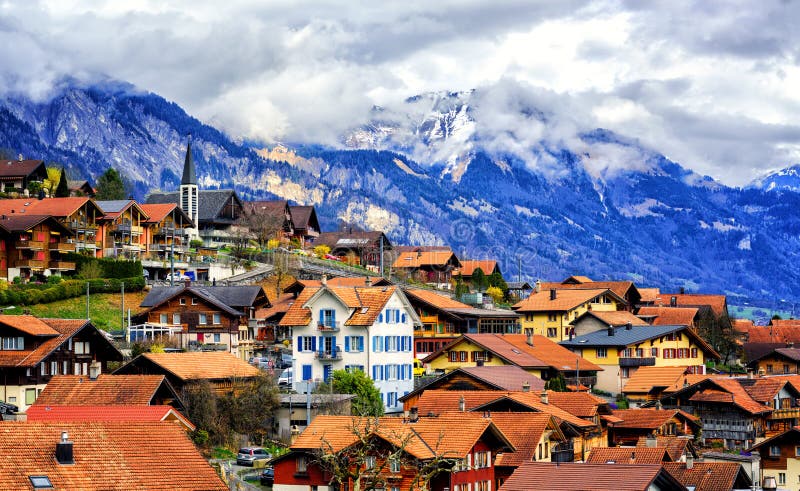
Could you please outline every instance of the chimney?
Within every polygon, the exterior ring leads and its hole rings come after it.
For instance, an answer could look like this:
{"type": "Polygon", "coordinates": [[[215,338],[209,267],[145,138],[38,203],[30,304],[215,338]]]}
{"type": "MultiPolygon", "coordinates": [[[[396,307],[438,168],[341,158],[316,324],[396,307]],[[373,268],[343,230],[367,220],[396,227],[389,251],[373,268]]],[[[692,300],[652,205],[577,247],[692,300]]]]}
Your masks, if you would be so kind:
{"type": "Polygon", "coordinates": [[[367,287],[371,287],[372,285],[372,281],[370,277],[368,276],[366,276],[365,279],[365,286],[367,287]]]}
{"type": "Polygon", "coordinates": [[[550,289],[550,299],[551,301],[556,299],[557,297],[557,293],[556,289],[550,289]]]}
{"type": "Polygon", "coordinates": [[[636,460],[635,450],[631,452],[630,463],[633,464],[634,464],[636,460]]]}
{"type": "Polygon", "coordinates": [[[186,288],[189,288],[191,285],[191,280],[187,278],[184,283],[186,288]]]}
{"type": "Polygon", "coordinates": [[[526,342],[529,346],[533,347],[534,346],[533,337],[533,329],[526,329],[526,342]]]}
{"type": "Polygon", "coordinates": [[[410,410],[409,419],[410,422],[415,422],[419,420],[418,407],[416,406],[412,406],[410,410]]]}
{"type": "Polygon", "coordinates": [[[459,411],[461,412],[465,412],[465,400],[463,396],[464,395],[462,395],[459,400],[459,411]]]}
{"type": "Polygon", "coordinates": [[[525,392],[530,392],[530,385],[528,381],[525,381],[522,386],[522,391],[525,392]]]}
{"type": "Polygon", "coordinates": [[[90,364],[89,371],[89,379],[94,381],[98,378],[101,373],[101,363],[97,361],[95,361],[90,364]]]}
{"type": "Polygon", "coordinates": [[[61,436],[61,440],[56,445],[56,459],[59,464],[74,464],[73,453],[73,442],[68,441],[68,434],[66,431],[62,431],[61,436]]]}
{"type": "Polygon", "coordinates": [[[573,340],[574,332],[574,327],[569,329],[568,328],[569,334],[569,341],[571,341],[573,340]]]}
{"type": "Polygon", "coordinates": [[[747,378],[749,379],[753,379],[754,377],[753,370],[748,369],[747,372],[747,378]]]}
{"type": "Polygon", "coordinates": [[[693,469],[694,458],[691,452],[688,452],[686,456],[686,469],[689,470],[693,469]]]}
{"type": "Polygon", "coordinates": [[[776,478],[772,476],[768,476],[764,478],[762,487],[763,491],[776,491],[777,489],[777,485],[776,478]]]}
{"type": "Polygon", "coordinates": [[[632,324],[633,323],[629,322],[627,323],[626,324],[625,329],[628,330],[632,330],[632,324]]]}
{"type": "Polygon", "coordinates": [[[650,434],[646,436],[645,445],[647,448],[653,448],[657,447],[657,439],[656,435],[652,434],[650,434]]]}
{"type": "Polygon", "coordinates": [[[677,297],[675,296],[671,296],[670,301],[670,306],[672,307],[676,307],[677,305],[677,297]]]}
{"type": "Polygon", "coordinates": [[[541,403],[544,404],[549,404],[548,393],[548,392],[546,389],[542,391],[541,396],[541,403]]]}
{"type": "Polygon", "coordinates": [[[18,161],[21,162],[24,160],[23,157],[23,156],[20,152],[18,155],[18,161]]]}
{"type": "Polygon", "coordinates": [[[614,327],[611,325],[609,325],[607,330],[608,336],[613,336],[615,335],[614,331],[614,327]]]}
{"type": "Polygon", "coordinates": [[[323,274],[321,277],[321,285],[325,287],[327,286],[327,275],[323,274]]]}
{"type": "Polygon", "coordinates": [[[537,279],[537,280],[534,286],[534,293],[539,293],[541,290],[541,280],[537,279]]]}

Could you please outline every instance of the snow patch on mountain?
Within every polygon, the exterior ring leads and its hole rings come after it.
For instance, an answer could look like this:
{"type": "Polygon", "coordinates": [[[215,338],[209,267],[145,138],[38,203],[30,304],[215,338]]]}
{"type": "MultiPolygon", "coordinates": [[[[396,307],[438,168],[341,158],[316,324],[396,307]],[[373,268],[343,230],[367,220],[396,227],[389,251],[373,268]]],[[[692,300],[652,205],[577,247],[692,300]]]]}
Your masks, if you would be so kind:
{"type": "Polygon", "coordinates": [[[417,173],[401,160],[397,158],[393,159],[393,161],[398,167],[406,173],[413,176],[428,179],[429,176],[422,174],[417,173]]]}
{"type": "Polygon", "coordinates": [[[344,222],[361,224],[368,230],[379,230],[390,233],[399,228],[401,221],[398,215],[386,209],[371,203],[352,201],[348,203],[347,208],[338,215],[344,222]]]}
{"type": "Polygon", "coordinates": [[[630,218],[639,218],[648,216],[661,217],[663,214],[652,211],[653,208],[658,207],[664,207],[664,204],[652,198],[646,198],[645,200],[637,204],[618,208],[619,213],[624,216],[630,218]]]}

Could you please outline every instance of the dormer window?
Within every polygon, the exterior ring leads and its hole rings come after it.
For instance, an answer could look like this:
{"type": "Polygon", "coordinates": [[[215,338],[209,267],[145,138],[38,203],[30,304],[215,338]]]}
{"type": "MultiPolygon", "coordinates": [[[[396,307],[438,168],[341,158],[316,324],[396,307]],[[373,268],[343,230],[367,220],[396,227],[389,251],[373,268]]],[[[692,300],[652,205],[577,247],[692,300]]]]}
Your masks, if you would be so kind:
{"type": "Polygon", "coordinates": [[[24,350],[24,338],[20,336],[18,337],[4,337],[0,338],[2,342],[2,350],[24,350]]]}
{"type": "Polygon", "coordinates": [[[179,304],[182,305],[186,305],[186,299],[185,297],[181,297],[179,300],[179,304]]]}

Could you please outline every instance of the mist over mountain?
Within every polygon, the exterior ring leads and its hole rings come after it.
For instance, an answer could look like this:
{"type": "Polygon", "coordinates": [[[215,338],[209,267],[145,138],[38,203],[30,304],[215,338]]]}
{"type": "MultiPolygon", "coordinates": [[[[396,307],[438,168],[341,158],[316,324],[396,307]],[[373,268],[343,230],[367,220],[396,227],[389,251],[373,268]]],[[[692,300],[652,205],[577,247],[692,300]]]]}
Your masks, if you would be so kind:
{"type": "Polygon", "coordinates": [[[244,199],[286,198],[300,204],[315,204],[325,230],[344,222],[386,231],[395,244],[448,244],[464,258],[497,258],[507,279],[557,279],[581,273],[596,279],[633,279],[638,285],[729,294],[734,302],[792,300],[800,295],[798,192],[797,170],[787,169],[743,189],[731,188],[693,172],[630,139],[605,129],[581,128],[570,115],[582,110],[552,93],[527,91],[508,83],[470,92],[421,94],[388,107],[374,107],[368,124],[354,124],[336,147],[305,143],[266,147],[236,140],[186,114],[179,106],[151,93],[137,91],[125,83],[110,82],[86,87],[66,84],[48,101],[34,101],[21,95],[0,101],[0,146],[30,157],[66,164],[71,177],[93,179],[111,165],[127,176],[137,199],[156,189],[173,190],[178,186],[187,134],[191,134],[201,189],[235,188],[244,199]]]}

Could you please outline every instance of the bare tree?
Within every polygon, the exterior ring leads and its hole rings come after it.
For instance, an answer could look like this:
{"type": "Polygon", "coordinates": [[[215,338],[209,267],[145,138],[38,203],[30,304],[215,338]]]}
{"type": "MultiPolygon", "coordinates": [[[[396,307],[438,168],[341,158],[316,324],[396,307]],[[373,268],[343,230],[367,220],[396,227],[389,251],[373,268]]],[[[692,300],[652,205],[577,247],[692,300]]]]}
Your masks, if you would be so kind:
{"type": "Polygon", "coordinates": [[[247,227],[252,235],[253,240],[257,242],[261,248],[265,248],[269,240],[279,238],[279,233],[285,230],[285,217],[271,214],[253,212],[245,215],[242,219],[242,225],[247,227]]]}

